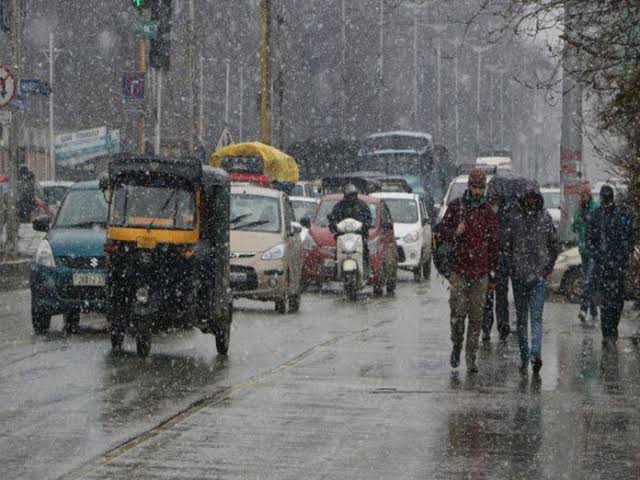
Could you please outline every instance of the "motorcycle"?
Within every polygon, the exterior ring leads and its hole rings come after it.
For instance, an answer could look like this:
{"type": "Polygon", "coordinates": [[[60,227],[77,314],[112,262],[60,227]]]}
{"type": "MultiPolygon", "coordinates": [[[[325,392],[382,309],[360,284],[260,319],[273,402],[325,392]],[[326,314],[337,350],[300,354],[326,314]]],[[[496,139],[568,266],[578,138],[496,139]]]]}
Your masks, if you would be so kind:
{"type": "Polygon", "coordinates": [[[347,218],[337,224],[338,235],[336,241],[336,256],[337,280],[342,281],[344,290],[347,296],[351,300],[356,300],[358,291],[363,288],[366,282],[364,259],[363,237],[360,232],[362,228],[363,224],[355,219],[347,218]]]}

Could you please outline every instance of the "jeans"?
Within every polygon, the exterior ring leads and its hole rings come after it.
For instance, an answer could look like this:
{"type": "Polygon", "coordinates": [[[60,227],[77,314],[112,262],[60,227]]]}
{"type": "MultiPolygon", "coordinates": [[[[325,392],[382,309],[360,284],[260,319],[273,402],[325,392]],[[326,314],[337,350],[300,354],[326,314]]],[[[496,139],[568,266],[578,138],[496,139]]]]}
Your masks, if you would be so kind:
{"type": "Polygon", "coordinates": [[[465,354],[467,358],[475,359],[478,347],[483,318],[483,310],[485,305],[488,282],[488,275],[472,279],[453,273],[450,280],[450,298],[449,302],[451,311],[451,340],[456,349],[461,350],[465,335],[465,320],[468,316],[468,325],[466,329],[466,347],[465,354]]]}
{"type": "Polygon", "coordinates": [[[495,304],[495,315],[497,322],[497,328],[501,340],[506,339],[510,333],[509,316],[508,284],[509,280],[509,276],[497,275],[496,282],[495,292],[488,292],[485,306],[482,330],[485,337],[490,337],[491,332],[494,320],[494,302],[495,304]]]}
{"type": "Polygon", "coordinates": [[[521,360],[523,364],[528,363],[530,357],[533,359],[541,359],[541,353],[543,330],[542,321],[545,298],[545,294],[546,284],[545,280],[541,279],[531,284],[525,284],[512,280],[517,321],[517,331],[521,360]],[[528,333],[529,327],[529,322],[531,327],[531,346],[529,347],[528,333]]]}
{"type": "Polygon", "coordinates": [[[586,312],[588,309],[593,317],[597,314],[597,309],[594,298],[593,291],[593,277],[594,263],[592,259],[585,255],[582,258],[581,268],[583,277],[583,288],[581,306],[581,310],[586,312]]]}

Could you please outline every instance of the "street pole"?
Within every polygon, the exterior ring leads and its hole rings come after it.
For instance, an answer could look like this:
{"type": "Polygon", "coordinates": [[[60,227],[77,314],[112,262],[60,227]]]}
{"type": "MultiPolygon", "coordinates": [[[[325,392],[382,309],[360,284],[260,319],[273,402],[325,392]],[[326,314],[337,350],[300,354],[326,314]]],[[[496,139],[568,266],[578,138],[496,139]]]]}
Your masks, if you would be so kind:
{"type": "Polygon", "coordinates": [[[54,43],[54,35],[52,31],[49,34],[49,90],[49,161],[49,179],[54,180],[56,179],[56,171],[54,143],[55,139],[54,130],[54,90],[53,86],[54,80],[54,64],[55,60],[54,43]]]}
{"type": "Polygon", "coordinates": [[[481,78],[482,56],[482,51],[478,50],[477,71],[477,84],[476,107],[476,155],[480,155],[480,120],[481,98],[480,91],[481,93],[481,78]]]}
{"type": "Polygon", "coordinates": [[[240,87],[239,110],[239,141],[242,142],[243,140],[243,115],[244,93],[244,69],[241,64],[239,71],[240,81],[239,89],[240,87]]]}
{"type": "Polygon", "coordinates": [[[228,127],[229,123],[229,111],[230,107],[229,103],[230,95],[230,59],[226,59],[225,62],[226,66],[225,87],[225,98],[224,117],[225,127],[228,127]]]}
{"type": "Polygon", "coordinates": [[[155,84],[156,104],[155,126],[154,147],[154,154],[159,156],[161,152],[161,134],[162,112],[162,83],[163,73],[161,69],[156,69],[155,72],[156,80],[155,84]]]}
{"type": "Polygon", "coordinates": [[[187,30],[188,41],[187,50],[187,65],[189,88],[189,137],[189,155],[194,155],[197,131],[196,110],[195,98],[196,94],[195,63],[195,44],[196,40],[195,33],[195,13],[194,0],[189,0],[188,7],[187,30]]]}
{"type": "MultiPolygon", "coordinates": [[[[137,150],[139,155],[145,155],[145,112],[143,108],[138,115],[137,124],[137,150]]],[[[141,36],[137,38],[137,71],[146,75],[147,68],[146,61],[146,46],[144,37],[141,36]]]]}
{"type": "MultiPolygon", "coordinates": [[[[14,110],[9,130],[9,177],[13,187],[9,191],[9,206],[6,219],[7,227],[7,233],[5,249],[5,258],[12,259],[17,258],[17,250],[19,226],[18,207],[19,196],[17,191],[18,183],[19,160],[18,155],[23,115],[14,110]]],[[[10,37],[11,69],[16,78],[20,76],[22,68],[23,32],[24,23],[23,10],[22,6],[25,0],[12,0],[12,13],[10,21],[10,37]]]]}
{"type": "Polygon", "coordinates": [[[504,149],[505,146],[504,141],[504,105],[505,83],[505,74],[504,69],[501,73],[500,104],[500,149],[504,149]]]}
{"type": "Polygon", "coordinates": [[[417,12],[414,16],[413,23],[413,64],[414,69],[413,88],[413,125],[415,130],[419,130],[418,123],[418,107],[419,103],[418,94],[418,50],[418,17],[417,12]]]}
{"type": "Polygon", "coordinates": [[[346,0],[341,0],[341,15],[342,19],[341,26],[342,48],[341,55],[341,108],[341,138],[345,139],[345,134],[346,128],[345,123],[347,99],[346,92],[346,50],[347,46],[346,23],[346,0]]]}
{"type": "Polygon", "coordinates": [[[198,145],[204,146],[204,80],[204,59],[202,54],[200,54],[199,59],[199,77],[198,100],[198,145]]]}
{"type": "Polygon", "coordinates": [[[436,56],[437,54],[436,63],[437,68],[436,91],[437,99],[436,106],[437,110],[436,125],[436,133],[438,141],[442,141],[441,137],[442,123],[441,93],[441,39],[439,35],[436,44],[436,56]]]}
{"type": "MultiPolygon", "coordinates": [[[[582,174],[583,142],[583,108],[582,87],[574,76],[580,67],[580,60],[577,50],[567,41],[564,47],[562,58],[563,73],[562,88],[562,110],[561,133],[560,163],[561,201],[561,219],[559,227],[559,237],[562,242],[568,242],[573,236],[571,229],[571,219],[578,206],[582,174]]],[[[574,31],[579,31],[579,25],[576,25],[576,2],[570,0],[565,2],[565,18],[564,35],[569,36],[574,35],[574,31]]]]}
{"type": "Polygon", "coordinates": [[[378,86],[378,117],[377,121],[378,131],[382,131],[382,115],[383,109],[382,102],[384,82],[384,0],[380,0],[379,13],[379,63],[378,86]]]}
{"type": "Polygon", "coordinates": [[[455,158],[457,164],[459,152],[459,82],[458,78],[459,68],[459,57],[457,53],[454,60],[454,84],[455,94],[454,98],[455,104],[455,158]]]}
{"type": "Polygon", "coordinates": [[[271,80],[270,57],[271,17],[271,0],[261,0],[260,7],[260,32],[261,36],[260,55],[260,68],[261,72],[260,83],[260,139],[262,143],[271,145],[271,80]]]}

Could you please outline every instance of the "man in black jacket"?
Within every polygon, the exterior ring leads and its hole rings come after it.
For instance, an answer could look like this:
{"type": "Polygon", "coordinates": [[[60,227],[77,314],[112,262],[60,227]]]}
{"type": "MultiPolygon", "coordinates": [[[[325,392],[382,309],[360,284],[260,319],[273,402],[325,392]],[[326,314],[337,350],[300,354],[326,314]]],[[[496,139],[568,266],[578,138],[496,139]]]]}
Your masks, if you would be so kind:
{"type": "Polygon", "coordinates": [[[345,196],[334,207],[328,217],[330,230],[334,235],[338,235],[337,224],[346,219],[351,218],[364,224],[360,232],[363,238],[363,253],[365,264],[368,270],[369,260],[369,255],[368,242],[369,230],[372,226],[373,220],[368,204],[358,198],[358,189],[351,183],[345,186],[343,190],[345,196]]]}

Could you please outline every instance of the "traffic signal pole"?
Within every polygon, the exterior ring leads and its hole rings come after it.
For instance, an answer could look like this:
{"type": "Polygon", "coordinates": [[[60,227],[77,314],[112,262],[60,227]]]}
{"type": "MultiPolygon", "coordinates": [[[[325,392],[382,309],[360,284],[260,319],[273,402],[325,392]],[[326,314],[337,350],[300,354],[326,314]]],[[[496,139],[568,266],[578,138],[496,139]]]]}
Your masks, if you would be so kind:
{"type": "Polygon", "coordinates": [[[272,132],[271,129],[271,80],[270,57],[271,17],[271,0],[261,0],[260,7],[260,31],[261,35],[260,58],[260,69],[261,73],[260,82],[260,142],[271,145],[272,132]]]}
{"type": "MultiPolygon", "coordinates": [[[[137,151],[139,155],[145,155],[145,110],[143,108],[138,115],[137,122],[137,151]]],[[[144,36],[139,36],[137,39],[137,63],[136,68],[138,72],[146,74],[147,69],[146,60],[146,46],[144,36]]]]}

